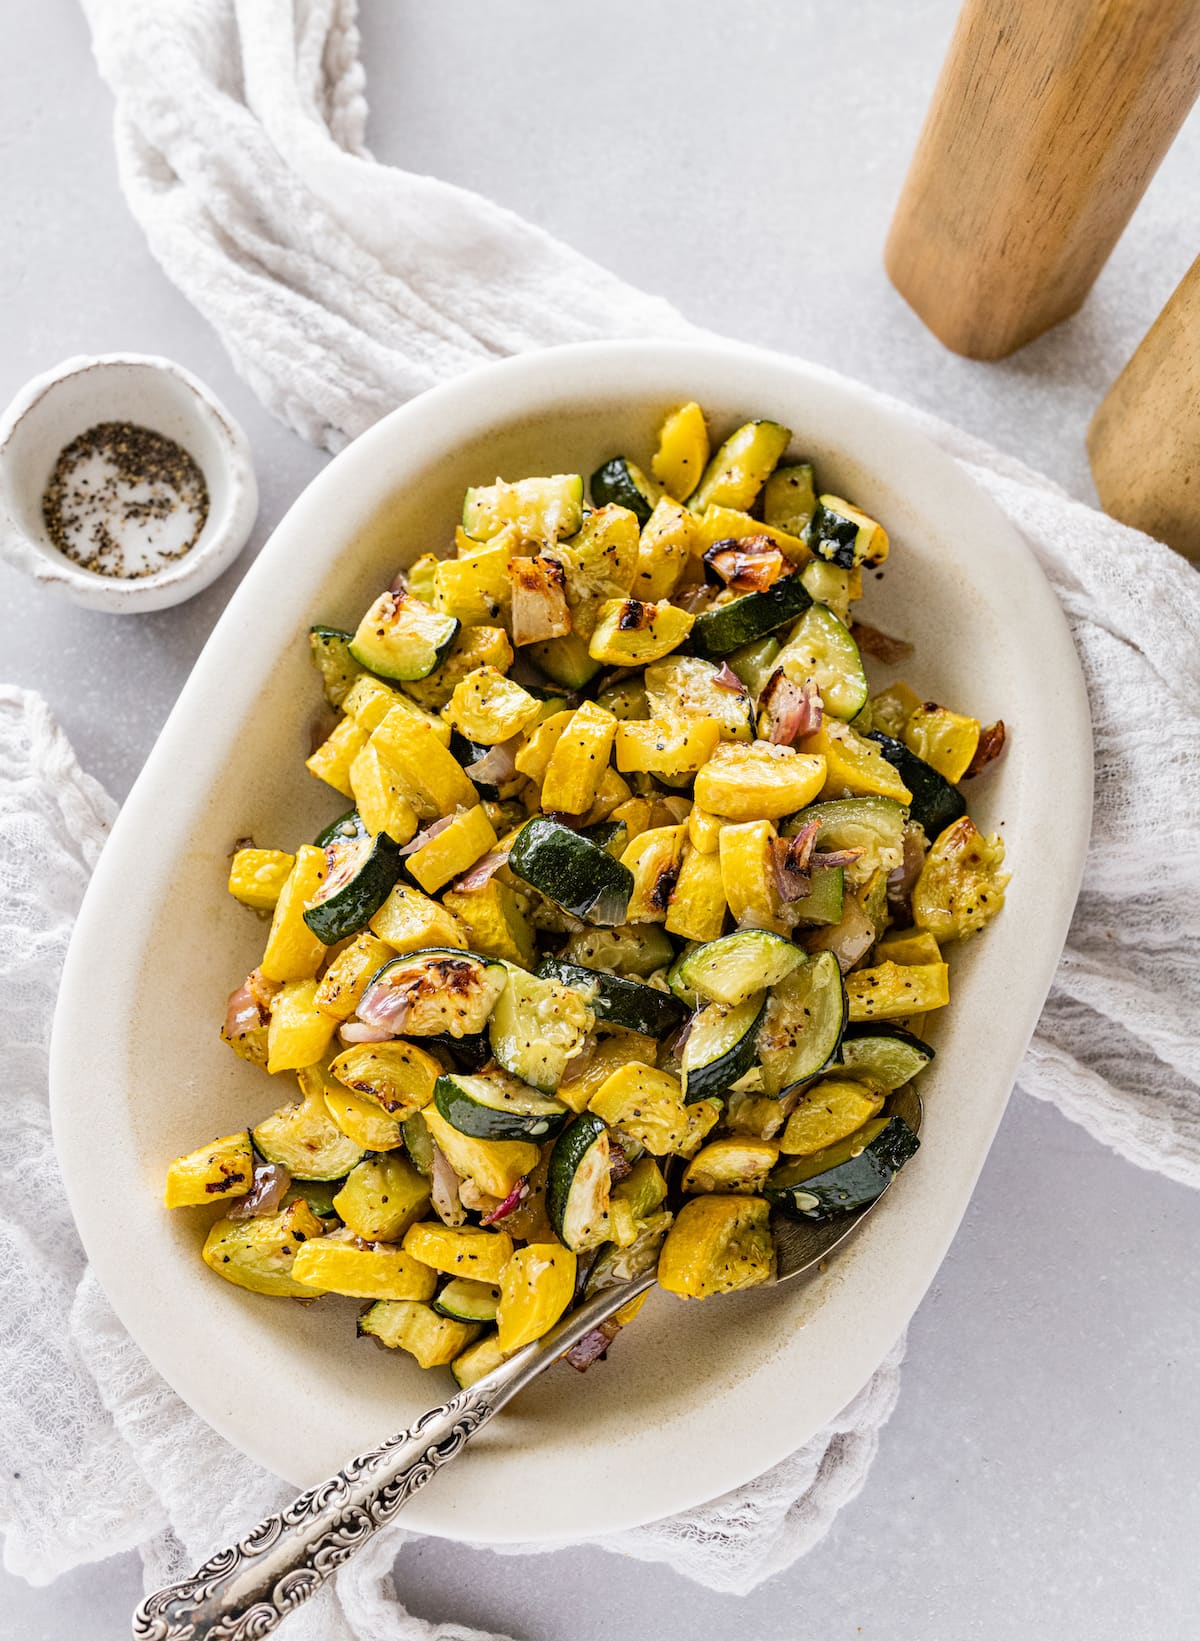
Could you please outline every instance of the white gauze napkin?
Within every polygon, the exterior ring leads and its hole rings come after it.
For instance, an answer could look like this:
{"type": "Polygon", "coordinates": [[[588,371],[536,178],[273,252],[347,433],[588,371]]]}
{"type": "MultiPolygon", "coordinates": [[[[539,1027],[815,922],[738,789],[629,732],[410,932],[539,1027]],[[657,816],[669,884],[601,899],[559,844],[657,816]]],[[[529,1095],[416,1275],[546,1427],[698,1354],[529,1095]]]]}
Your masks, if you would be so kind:
{"type": "MultiPolygon", "coordinates": [[[[514,350],[592,337],[690,333],[670,306],[635,291],[511,214],[463,190],[372,163],[363,145],[366,108],[350,0],[85,0],[101,68],[116,95],[121,184],[165,272],[216,325],[237,366],[264,402],[305,437],[335,450],[403,399],[448,375],[514,350]]],[[[1083,893],[1057,980],[1019,1080],[1137,1163],[1200,1183],[1200,1071],[1195,1044],[1180,1033],[1200,994],[1196,917],[1200,827],[1185,794],[1197,792],[1200,581],[1167,550],[1072,501],[1048,481],[953,429],[894,404],[964,463],[1030,539],[1066,608],[1084,662],[1096,731],[1096,820],[1083,893]]],[[[9,1529],[8,1565],[35,1579],[139,1542],[151,1584],[177,1575],[285,1496],[279,1484],[236,1454],[181,1405],[127,1339],[83,1265],[59,1192],[19,1193],[0,1233],[0,1300],[24,1317],[24,1339],[0,1342],[0,1458],[0,1523],[9,1529]]],[[[751,1486],[690,1514],[606,1541],[606,1547],[669,1564],[719,1590],[745,1591],[810,1548],[861,1485],[898,1388],[898,1351],[832,1429],[751,1486]]],[[[28,814],[75,812],[58,788],[92,794],[92,824],[48,828],[64,855],[56,903],[42,905],[17,852],[12,889],[27,913],[6,931],[0,973],[23,973],[35,943],[45,995],[29,999],[21,1028],[31,1045],[11,1092],[20,1112],[18,1155],[2,1159],[14,1176],[32,1146],[44,1188],[55,1183],[45,1121],[44,1051],[50,987],[105,812],[36,701],[14,693],[2,702],[3,760],[15,770],[13,826],[42,839],[28,814]]],[[[337,1590],[290,1619],[294,1635],[457,1639],[473,1632],[412,1620],[394,1600],[388,1580],[400,1533],[382,1537],[338,1576],[337,1590]]]]}

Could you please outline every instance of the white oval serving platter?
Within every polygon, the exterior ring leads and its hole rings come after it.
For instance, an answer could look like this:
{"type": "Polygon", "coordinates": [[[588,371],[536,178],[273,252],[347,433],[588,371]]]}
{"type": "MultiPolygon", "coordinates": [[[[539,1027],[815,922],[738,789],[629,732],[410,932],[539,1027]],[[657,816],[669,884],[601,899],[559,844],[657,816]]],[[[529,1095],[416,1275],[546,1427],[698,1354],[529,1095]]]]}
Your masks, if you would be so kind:
{"type": "Polygon", "coordinates": [[[406,1525],[450,1537],[496,1543],[589,1537],[674,1513],[739,1485],[806,1441],[857,1393],[907,1324],[959,1225],[1050,983],[1077,893],[1091,817],[1091,736],[1084,686],[1065,619],[1029,548],[953,460],[864,393],[807,365],[738,345],[609,342],[529,354],[453,381],[398,410],[340,454],[291,507],[215,629],[118,820],[88,892],[67,960],[52,1044],[52,1121],[72,1207],[92,1263],[118,1314],[167,1382],[228,1440],[298,1486],[314,1483],[451,1391],[451,1380],[355,1337],[356,1302],[329,1297],[312,1308],[253,1295],[216,1280],[197,1257],[209,1213],[161,1208],[162,1173],[170,1157],[267,1114],[290,1090],[237,1059],[217,1037],[227,995],[259,958],[265,927],[225,893],[228,856],[237,837],[294,849],[345,805],[301,768],[319,695],[305,636],[313,620],[349,626],[397,569],[428,549],[447,549],[465,486],[536,473],[591,470],[617,452],[647,461],[664,413],[695,397],[721,437],[750,415],[774,417],[794,429],[793,451],[813,458],[823,488],[846,495],[887,525],[894,547],[881,580],[869,579],[863,618],[916,643],[905,673],[920,691],[1010,729],[1004,760],[969,790],[979,826],[1004,832],[1013,878],[1005,910],[984,937],[952,952],[953,1003],[933,1035],[939,1055],[925,1078],[922,1148],[878,1212],[821,1275],[776,1291],[689,1305],[658,1293],[606,1362],[583,1377],[556,1367],[409,1506],[406,1525]]]}

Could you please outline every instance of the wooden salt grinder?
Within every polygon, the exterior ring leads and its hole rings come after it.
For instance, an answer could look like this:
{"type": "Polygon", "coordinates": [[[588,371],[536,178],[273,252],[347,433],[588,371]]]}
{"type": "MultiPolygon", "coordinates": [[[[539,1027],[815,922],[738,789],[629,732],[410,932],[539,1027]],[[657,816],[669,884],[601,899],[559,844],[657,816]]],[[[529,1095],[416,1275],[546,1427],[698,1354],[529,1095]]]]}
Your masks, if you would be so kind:
{"type": "Polygon", "coordinates": [[[1093,475],[1103,508],[1112,516],[1166,542],[1187,557],[1200,562],[1200,260],[1196,259],[1099,407],[1089,429],[1087,442],[1093,475]]]}
{"type": "Polygon", "coordinates": [[[897,288],[935,335],[951,350],[977,358],[1003,357],[1077,311],[1200,90],[1200,0],[965,0],[889,234],[885,255],[886,269],[897,288]]]}

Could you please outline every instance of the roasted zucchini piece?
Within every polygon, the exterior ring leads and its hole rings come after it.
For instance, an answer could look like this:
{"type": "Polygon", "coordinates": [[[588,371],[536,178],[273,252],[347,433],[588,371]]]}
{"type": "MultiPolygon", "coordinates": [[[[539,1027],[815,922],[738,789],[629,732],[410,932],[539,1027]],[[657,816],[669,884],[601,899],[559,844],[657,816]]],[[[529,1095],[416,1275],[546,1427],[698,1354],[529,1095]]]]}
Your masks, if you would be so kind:
{"type": "Polygon", "coordinates": [[[411,1225],[405,1233],[402,1246],[410,1257],[437,1271],[456,1277],[467,1277],[476,1281],[491,1283],[498,1281],[513,1252],[512,1237],[505,1231],[465,1225],[454,1228],[428,1222],[411,1225]]]}
{"type": "Polygon", "coordinates": [[[396,953],[405,954],[436,948],[467,948],[467,939],[463,925],[450,909],[410,886],[398,883],[370,921],[370,930],[396,953]]]}
{"type": "Polygon", "coordinates": [[[595,800],[601,776],[608,765],[609,757],[618,723],[614,716],[593,702],[586,702],[573,712],[558,736],[546,766],[541,789],[542,809],[578,816],[587,814],[595,800]]]}
{"type": "Polygon", "coordinates": [[[825,711],[842,720],[851,720],[861,710],[868,697],[868,685],[859,650],[849,630],[833,612],[820,603],[814,603],[793,628],[775,662],[791,682],[801,684],[811,681],[817,687],[825,711]]]}
{"type": "Polygon", "coordinates": [[[384,831],[375,836],[365,836],[326,845],[326,870],[320,883],[310,897],[303,915],[305,923],[326,946],[334,945],[363,929],[387,898],[401,871],[402,861],[399,845],[384,831]]]}
{"type": "Polygon", "coordinates": [[[597,509],[603,509],[611,505],[626,509],[634,514],[640,527],[645,524],[663,493],[661,485],[650,479],[640,468],[623,456],[617,456],[606,462],[592,474],[589,487],[597,509]]]}
{"type": "Polygon", "coordinates": [[[709,1003],[694,1018],[682,1053],[682,1078],[683,1098],[689,1103],[721,1095],[749,1071],[755,1060],[759,1031],[763,1022],[766,998],[763,992],[755,992],[731,1008],[709,1003]]]}
{"type": "Polygon", "coordinates": [[[330,1064],[331,1075],[348,1088],[371,1099],[398,1122],[427,1106],[433,1096],[434,1086],[442,1068],[433,1056],[410,1042],[390,1042],[357,1044],[341,1052],[330,1064]]]}
{"type": "Polygon", "coordinates": [[[636,666],[659,660],[676,648],[685,640],[695,624],[695,617],[671,603],[647,601],[631,598],[606,599],[599,607],[596,624],[588,645],[588,653],[594,661],[615,666],[636,666]]]}
{"type": "Polygon", "coordinates": [[[686,1015],[685,1007],[670,993],[636,979],[622,977],[557,958],[544,958],[537,973],[574,991],[585,1000],[596,1021],[605,1026],[616,1026],[654,1038],[665,1037],[682,1025],[686,1015]]]}
{"type": "Polygon", "coordinates": [[[481,1192],[502,1202],[517,1185],[537,1167],[540,1155],[537,1145],[524,1141],[484,1140],[465,1135],[446,1121],[436,1109],[427,1107],[422,1114],[430,1135],[460,1177],[472,1179],[481,1192]]]}
{"type": "Polygon", "coordinates": [[[600,671],[602,663],[591,656],[586,640],[576,630],[566,634],[531,644],[528,651],[536,666],[553,682],[569,690],[583,689],[600,671]]]}
{"type": "Polygon", "coordinates": [[[426,893],[431,894],[464,873],[477,861],[492,850],[497,841],[496,831],[481,803],[457,812],[446,826],[408,856],[406,864],[409,871],[426,893]]]}
{"type": "Polygon", "coordinates": [[[543,1141],[558,1132],[570,1113],[562,1103],[513,1077],[494,1075],[473,1076],[456,1073],[442,1075],[435,1084],[434,1107],[441,1116],[461,1133],[482,1139],[543,1141]]]}
{"type": "Polygon", "coordinates": [[[810,890],[807,894],[789,903],[789,916],[794,917],[797,925],[836,925],[843,919],[845,898],[845,869],[841,866],[811,868],[810,877],[810,890]]]}
{"type": "Polygon", "coordinates": [[[825,757],[763,742],[749,744],[721,743],[695,779],[695,801],[706,810],[733,821],[774,820],[790,814],[810,803],[827,783],[825,757]]]}
{"type": "Polygon", "coordinates": [[[607,928],[591,928],[572,935],[563,954],[567,960],[588,967],[646,978],[673,961],[674,948],[665,933],[658,926],[642,924],[607,928]]]}
{"type": "Polygon", "coordinates": [[[449,1365],[477,1338],[481,1328],[438,1314],[429,1303],[383,1300],[372,1305],[357,1322],[358,1336],[371,1336],[390,1348],[402,1349],[415,1358],[419,1366],[426,1368],[449,1365]]]}
{"type": "Polygon", "coordinates": [[[767,481],[763,495],[763,517],[767,523],[796,537],[802,537],[817,506],[813,468],[810,463],[802,463],[777,468],[767,481]]]}
{"type": "Polygon", "coordinates": [[[890,961],[872,967],[853,971],[845,979],[849,1016],[851,1022],[902,1018],[946,1005],[949,1001],[948,968],[944,962],[902,966],[890,961]]]}
{"type": "Polygon", "coordinates": [[[816,603],[823,605],[845,625],[850,622],[850,607],[853,601],[862,596],[862,573],[860,569],[846,570],[816,557],[803,566],[801,573],[804,584],[816,603]]]}
{"type": "Polygon", "coordinates": [[[825,950],[797,965],[770,993],[758,1039],[758,1055],[764,1093],[777,1098],[796,1085],[816,1075],[835,1058],[846,1023],[847,997],[837,957],[825,950]]]}
{"type": "Polygon", "coordinates": [[[318,625],[309,629],[310,658],[321,678],[326,699],[335,708],[341,707],[353,683],[362,670],[349,649],[353,634],[339,629],[318,625]]]}
{"type": "Polygon", "coordinates": [[[444,712],[453,727],[470,742],[485,746],[496,745],[520,733],[539,717],[541,703],[518,684],[492,666],[483,666],[472,671],[455,688],[444,712]]]}
{"type": "Polygon", "coordinates": [[[682,502],[687,500],[699,482],[709,459],[710,443],[706,419],[700,405],[693,400],[667,416],[660,430],[658,448],[652,460],[652,471],[655,478],[671,496],[682,502]]]}
{"type": "Polygon", "coordinates": [[[279,895],[260,968],[264,979],[280,982],[313,978],[326,954],[325,944],[309,929],[304,920],[304,913],[324,878],[327,860],[323,850],[310,845],[301,845],[296,854],[294,866],[279,895]]]}
{"type": "Polygon", "coordinates": [[[434,670],[445,657],[459,628],[458,621],[441,613],[409,593],[387,591],[380,595],[363,617],[349,646],[351,656],[362,666],[381,677],[404,681],[423,679],[434,670]]]}
{"type": "Polygon", "coordinates": [[[501,1296],[497,1316],[497,1340],[499,1348],[506,1355],[543,1336],[562,1316],[570,1304],[575,1291],[577,1264],[574,1252],[553,1243],[531,1243],[513,1254],[500,1279],[501,1296]]]}
{"type": "Polygon", "coordinates": [[[267,1038],[267,1070],[272,1073],[299,1069],[319,1061],[328,1050],[337,1022],[316,1007],[317,980],[285,981],[271,1001],[267,1038]]]}
{"type": "Polygon", "coordinates": [[[605,1120],[588,1110],[574,1118],[556,1139],[548,1166],[546,1207],[550,1222],[565,1246],[577,1252],[599,1246],[609,1235],[611,1144],[605,1120]]]}
{"type": "Polygon", "coordinates": [[[569,913],[591,924],[614,925],[625,923],[633,884],[632,874],[601,847],[567,827],[544,816],[535,816],[521,828],[510,853],[508,866],[512,873],[569,913]]]}
{"type": "Polygon", "coordinates": [[[626,722],[617,725],[614,741],[617,770],[623,773],[639,772],[674,778],[695,774],[707,762],[720,739],[720,725],[715,721],[680,715],[661,715],[648,722],[626,722]]]}
{"type": "Polygon", "coordinates": [[[889,543],[887,533],[877,522],[838,496],[821,495],[805,532],[805,542],[814,555],[842,568],[851,569],[861,566],[876,567],[888,557],[889,543]]]}
{"type": "Polygon", "coordinates": [[[613,1241],[620,1247],[632,1247],[642,1234],[646,1223],[662,1207],[667,1195],[667,1185],[662,1171],[654,1157],[645,1155],[636,1162],[627,1176],[611,1187],[609,1207],[610,1233],[613,1241]]]}
{"type": "Polygon", "coordinates": [[[492,665],[504,673],[512,665],[514,654],[510,639],[502,627],[492,626],[460,627],[440,665],[424,679],[405,682],[404,692],[424,710],[431,713],[439,711],[447,704],[457,684],[472,671],[483,665],[492,665]]]}
{"type": "Polygon", "coordinates": [[[824,852],[859,850],[861,855],[847,869],[851,882],[864,883],[878,872],[889,873],[902,865],[906,811],[900,802],[890,798],[867,797],[833,800],[812,805],[784,826],[784,833],[793,834],[813,820],[820,822],[814,841],[815,849],[824,852]]]}
{"type": "Polygon", "coordinates": [[[904,743],[878,731],[867,731],[867,738],[878,745],[884,757],[892,765],[911,792],[910,819],[921,826],[927,836],[933,838],[966,813],[966,804],[960,793],[934,767],[908,748],[904,743]]]}
{"type": "Polygon", "coordinates": [[[689,1164],[681,1180],[684,1193],[733,1193],[755,1195],[761,1193],[768,1175],[778,1160],[780,1147],[771,1141],[741,1137],[719,1139],[703,1146],[689,1164]]]}
{"type": "Polygon", "coordinates": [[[792,573],[777,581],[766,590],[749,592],[704,611],[696,618],[692,639],[693,647],[703,656],[719,659],[727,657],[764,638],[801,616],[812,605],[812,599],[798,574],[792,573]]]}
{"type": "Polygon", "coordinates": [[[514,966],[509,968],[507,984],[493,1006],[488,1029],[493,1054],[504,1069],[533,1088],[549,1094],[561,1081],[567,1061],[578,1052],[595,1023],[594,1012],[580,993],[554,979],[532,975],[514,966]]]}
{"type": "Polygon", "coordinates": [[[582,518],[583,484],[581,475],[555,475],[550,477],[526,478],[511,484],[499,479],[491,486],[468,488],[464,500],[462,527],[466,535],[477,541],[488,541],[510,526],[519,540],[536,543],[550,542],[578,531],[582,518]]]}
{"type": "Polygon", "coordinates": [[[418,1038],[448,1033],[455,1038],[485,1030],[496,1001],[506,986],[508,970],[502,965],[463,951],[430,949],[393,959],[374,977],[359,1007],[375,1013],[384,1008],[393,1029],[418,1038]]]}
{"type": "Polygon", "coordinates": [[[747,511],[783,455],[791,436],[790,430],[780,424],[766,420],[756,420],[743,425],[724,441],[712,457],[688,503],[690,510],[701,514],[710,504],[747,511]]]}
{"type": "Polygon", "coordinates": [[[406,1230],[424,1214],[430,1201],[430,1184],[399,1151],[387,1155],[366,1157],[352,1168],[332,1202],[332,1207],[352,1233],[371,1242],[399,1243],[406,1230]]]}
{"type": "Polygon", "coordinates": [[[659,1258],[658,1285],[680,1297],[701,1299],[771,1282],[775,1269],[774,1249],[769,1228],[769,1203],[762,1197],[713,1193],[697,1196],[684,1203],[669,1230],[659,1258]]]}
{"type": "Polygon", "coordinates": [[[295,856],[283,851],[251,848],[239,849],[232,858],[228,881],[228,892],[245,905],[257,910],[273,910],[295,865],[295,856]]]}
{"type": "Polygon", "coordinates": [[[825,1077],[806,1089],[788,1118],[777,1148],[786,1155],[812,1155],[856,1132],[879,1113],[883,1104],[883,1093],[859,1081],[843,1077],[825,1077]]]}
{"type": "Polygon", "coordinates": [[[465,1278],[454,1278],[443,1287],[434,1300],[434,1309],[440,1314],[463,1322],[485,1323],[495,1321],[500,1297],[500,1286],[465,1278]]]}
{"type": "Polygon", "coordinates": [[[209,1230],[201,1253],[206,1264],[226,1280],[257,1293],[280,1296],[313,1297],[313,1288],[297,1281],[290,1275],[295,1255],[309,1239],[323,1236],[324,1227],[302,1198],[275,1214],[238,1221],[220,1219],[209,1230]]]}
{"type": "Polygon", "coordinates": [[[377,1243],[364,1244],[352,1231],[345,1229],[306,1241],[297,1251],[291,1273],[294,1280],[322,1292],[331,1292],[357,1298],[399,1301],[425,1301],[432,1298],[436,1290],[437,1278],[433,1271],[398,1247],[377,1243]]]}
{"type": "Polygon", "coordinates": [[[738,931],[700,947],[683,958],[679,966],[680,975],[685,984],[708,1001],[730,1006],[741,1003],[754,994],[773,987],[806,961],[804,952],[789,941],[769,931],[751,928],[738,931]]]}
{"type": "MultiPolygon", "coordinates": [[[[933,843],[912,894],[913,919],[917,926],[931,933],[940,942],[966,938],[982,929],[1002,908],[1009,875],[1001,871],[1005,853],[1004,842],[997,833],[985,838],[965,815],[944,830],[933,843]]],[[[931,1002],[923,1007],[939,1006],[931,1002]]]]}
{"type": "Polygon", "coordinates": [[[687,1137],[688,1118],[680,1082],[668,1073],[642,1064],[632,1063],[618,1068],[605,1081],[589,1103],[589,1110],[610,1126],[618,1128],[656,1156],[668,1155],[678,1150],[687,1137]]]}
{"type": "Polygon", "coordinates": [[[253,1184],[253,1160],[249,1135],[245,1130],[214,1140],[209,1144],[173,1160],[167,1169],[164,1196],[165,1207],[202,1205],[247,1194],[253,1184]]]}
{"type": "Polygon", "coordinates": [[[765,1189],[766,1198],[797,1216],[818,1221],[868,1206],[882,1194],[899,1170],[920,1146],[916,1135],[900,1117],[878,1117],[848,1137],[813,1155],[783,1162],[772,1172],[765,1189]]]}

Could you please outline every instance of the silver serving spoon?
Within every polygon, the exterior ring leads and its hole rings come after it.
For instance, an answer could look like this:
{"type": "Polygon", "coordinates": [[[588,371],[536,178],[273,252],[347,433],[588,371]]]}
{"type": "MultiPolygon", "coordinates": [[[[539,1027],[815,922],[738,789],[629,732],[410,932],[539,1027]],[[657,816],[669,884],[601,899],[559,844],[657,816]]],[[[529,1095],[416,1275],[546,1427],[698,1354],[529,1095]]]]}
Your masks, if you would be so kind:
{"type": "MultiPolygon", "coordinates": [[[[518,1350],[499,1367],[376,1448],[353,1458],[341,1472],[303,1493],[278,1514],[267,1517],[239,1541],[216,1552],[191,1577],[148,1596],[135,1611],[131,1634],[140,1641],[252,1641],[267,1635],[379,1529],[391,1522],[412,1496],[465,1447],[469,1440],[498,1410],[625,1304],[654,1284],[654,1270],[601,1293],[573,1311],[542,1338],[518,1350]]],[[[778,1284],[810,1271],[846,1240],[874,1208],[875,1204],[820,1224],[776,1214],[772,1216],[778,1284]]],[[[910,1087],[893,1096],[889,1109],[919,1132],[922,1115],[921,1100],[910,1087]]]]}

